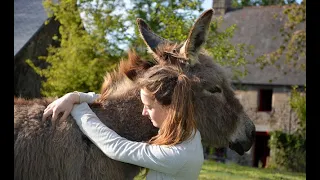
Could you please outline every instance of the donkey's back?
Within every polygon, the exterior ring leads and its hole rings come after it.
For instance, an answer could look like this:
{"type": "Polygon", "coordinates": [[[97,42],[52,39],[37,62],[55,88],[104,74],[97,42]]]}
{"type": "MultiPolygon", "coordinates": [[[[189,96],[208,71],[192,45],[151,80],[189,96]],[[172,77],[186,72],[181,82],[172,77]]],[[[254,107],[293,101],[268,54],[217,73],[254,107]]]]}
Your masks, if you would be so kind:
{"type": "MultiPolygon", "coordinates": [[[[15,98],[14,105],[14,175],[16,180],[25,179],[46,179],[50,180],[57,179],[75,180],[82,179],[133,179],[139,172],[139,167],[110,159],[99,150],[81,131],[70,115],[66,121],[58,121],[56,125],[52,124],[52,120],[42,121],[42,115],[45,108],[54,99],[39,99],[27,100],[15,98]]],[[[149,121],[141,118],[135,120],[127,119],[124,123],[125,117],[120,117],[121,109],[128,108],[126,102],[118,103],[118,101],[111,101],[103,107],[98,104],[90,105],[92,109],[102,121],[119,134],[129,139],[139,141],[146,140],[156,132],[149,121]],[[105,117],[112,117],[110,120],[105,117]],[[126,132],[126,128],[131,130],[126,132]],[[130,121],[135,124],[130,124],[130,121]]]]}

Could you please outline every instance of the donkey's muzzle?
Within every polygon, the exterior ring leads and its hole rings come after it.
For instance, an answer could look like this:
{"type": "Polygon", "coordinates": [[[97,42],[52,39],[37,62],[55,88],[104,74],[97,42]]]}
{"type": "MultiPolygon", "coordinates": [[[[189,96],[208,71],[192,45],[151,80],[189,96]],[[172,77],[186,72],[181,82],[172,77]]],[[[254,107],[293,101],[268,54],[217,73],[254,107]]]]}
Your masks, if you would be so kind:
{"type": "Polygon", "coordinates": [[[252,146],[255,140],[255,134],[256,134],[255,130],[251,130],[253,131],[249,131],[251,132],[247,134],[247,136],[246,140],[239,140],[239,139],[234,142],[230,142],[229,144],[229,148],[235,151],[240,155],[242,155],[249,150],[252,146]]]}
{"type": "Polygon", "coordinates": [[[239,142],[235,142],[237,143],[229,143],[229,148],[233,150],[239,154],[239,155],[243,155],[244,154],[244,150],[239,142]]]}

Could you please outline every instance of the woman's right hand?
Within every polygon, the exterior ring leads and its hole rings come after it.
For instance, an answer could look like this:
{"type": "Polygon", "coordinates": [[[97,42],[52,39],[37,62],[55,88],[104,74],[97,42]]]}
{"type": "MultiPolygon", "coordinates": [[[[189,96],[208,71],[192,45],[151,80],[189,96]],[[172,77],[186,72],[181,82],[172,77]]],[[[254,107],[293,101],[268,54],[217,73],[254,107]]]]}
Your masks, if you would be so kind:
{"type": "Polygon", "coordinates": [[[60,113],[63,113],[63,115],[61,118],[61,120],[65,120],[67,118],[71,111],[73,107],[73,105],[80,102],[80,98],[78,93],[74,93],[74,92],[72,93],[68,93],[58,99],[57,99],[47,106],[47,107],[44,111],[43,117],[42,120],[46,120],[51,114],[52,116],[52,121],[55,122],[57,118],[60,113]]]}

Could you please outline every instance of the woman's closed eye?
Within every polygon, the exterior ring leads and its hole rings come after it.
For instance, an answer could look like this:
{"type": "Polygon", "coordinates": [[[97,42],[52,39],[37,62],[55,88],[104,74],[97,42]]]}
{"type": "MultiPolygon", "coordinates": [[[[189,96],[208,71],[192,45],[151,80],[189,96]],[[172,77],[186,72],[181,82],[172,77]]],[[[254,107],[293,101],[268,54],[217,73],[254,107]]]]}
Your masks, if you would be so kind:
{"type": "Polygon", "coordinates": [[[148,110],[152,109],[152,107],[148,105],[144,105],[146,109],[150,109],[148,110]]]}

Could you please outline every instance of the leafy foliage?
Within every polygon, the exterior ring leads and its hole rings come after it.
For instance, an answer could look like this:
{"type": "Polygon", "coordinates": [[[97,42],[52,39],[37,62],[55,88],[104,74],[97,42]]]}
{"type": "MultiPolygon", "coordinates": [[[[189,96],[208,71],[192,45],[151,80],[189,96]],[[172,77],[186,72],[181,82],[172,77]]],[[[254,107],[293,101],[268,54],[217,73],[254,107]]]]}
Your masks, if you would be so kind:
{"type": "Polygon", "coordinates": [[[114,27],[119,18],[117,17],[108,18],[103,23],[99,22],[94,23],[101,29],[92,32],[90,34],[86,31],[82,22],[76,0],[62,0],[59,4],[55,4],[50,1],[45,1],[44,5],[48,10],[49,16],[53,17],[61,23],[59,30],[60,34],[53,37],[60,42],[60,47],[52,47],[48,48],[48,56],[38,58],[45,61],[51,65],[48,68],[42,69],[35,67],[31,61],[26,62],[33,67],[39,75],[46,78],[46,81],[42,83],[42,94],[45,96],[61,96],[66,93],[76,90],[85,92],[88,91],[99,91],[105,71],[114,67],[119,58],[117,54],[117,49],[114,49],[115,45],[105,39],[102,30],[104,28],[114,27]],[[104,23],[106,25],[100,25],[104,23]]]}
{"type": "Polygon", "coordinates": [[[280,131],[273,131],[275,132],[271,132],[271,137],[269,141],[269,145],[271,150],[270,160],[268,166],[268,168],[275,168],[281,170],[291,171],[296,172],[305,172],[306,164],[306,139],[299,134],[298,133],[288,134],[284,132],[280,131]]]}
{"type": "Polygon", "coordinates": [[[304,89],[304,93],[302,93],[296,89],[299,87],[295,86],[294,86],[292,90],[292,95],[290,101],[290,105],[297,115],[299,120],[299,126],[298,133],[305,137],[306,129],[306,88],[304,89]]]}
{"type": "Polygon", "coordinates": [[[295,171],[300,172],[305,172],[306,164],[306,98],[305,93],[306,92],[302,93],[297,90],[297,86],[292,87],[292,95],[290,99],[290,103],[291,107],[297,115],[299,120],[299,126],[296,132],[289,134],[281,131],[277,131],[271,132],[271,136],[269,144],[271,150],[271,154],[270,163],[269,167],[274,168],[285,170],[295,171]]]}
{"type": "Polygon", "coordinates": [[[145,20],[153,31],[160,36],[168,40],[180,42],[184,41],[187,37],[190,28],[197,16],[194,12],[200,11],[198,12],[204,11],[201,7],[203,0],[185,0],[171,1],[163,0],[159,1],[153,0],[136,0],[131,2],[133,3],[132,8],[127,10],[128,14],[126,21],[132,27],[134,27],[134,35],[130,38],[128,43],[130,48],[134,48],[142,55],[147,55],[145,45],[139,35],[138,29],[136,27],[136,18],[141,18],[145,20]]]}
{"type": "Polygon", "coordinates": [[[274,66],[280,70],[282,66],[276,63],[282,56],[285,56],[285,61],[283,65],[287,65],[291,71],[296,70],[300,71],[301,70],[305,71],[305,62],[300,61],[305,58],[306,54],[306,29],[305,25],[306,17],[306,0],[304,0],[299,4],[294,3],[284,7],[283,13],[283,17],[281,14],[275,14],[274,16],[275,20],[285,17],[285,22],[282,28],[280,28],[280,34],[283,40],[279,47],[274,51],[263,55],[257,58],[256,62],[261,64],[260,65],[261,70],[266,66],[274,66]]]}
{"type": "Polygon", "coordinates": [[[236,23],[228,27],[223,31],[218,31],[219,27],[223,21],[223,17],[221,16],[213,21],[210,26],[210,31],[207,42],[205,47],[209,54],[213,57],[215,61],[223,66],[230,67],[233,73],[233,79],[236,79],[240,77],[246,76],[248,72],[247,71],[246,66],[248,63],[247,56],[253,56],[253,46],[242,43],[236,44],[231,43],[229,40],[233,38],[234,32],[237,28],[236,23]]]}
{"type": "MultiPolygon", "coordinates": [[[[189,1],[181,0],[177,2],[171,1],[156,1],[140,0],[133,8],[130,12],[129,20],[133,23],[137,17],[143,18],[150,26],[153,31],[162,37],[171,41],[183,42],[187,37],[190,29],[198,15],[193,12],[202,12],[203,10],[201,7],[202,1],[197,0],[189,1]],[[142,10],[147,9],[146,12],[142,10]]],[[[223,31],[218,31],[219,27],[223,21],[223,17],[217,17],[211,22],[207,43],[206,41],[205,48],[207,51],[214,59],[218,63],[224,66],[230,66],[234,74],[234,78],[236,78],[247,75],[247,71],[245,65],[248,63],[246,59],[247,56],[253,55],[252,48],[254,47],[241,43],[235,45],[230,42],[237,27],[233,25],[227,28],[223,31]]],[[[136,28],[135,34],[135,38],[130,42],[131,46],[140,46],[143,50],[139,52],[146,54],[145,47],[142,40],[139,37],[138,32],[136,28]]]]}
{"type": "MultiPolygon", "coordinates": [[[[287,66],[288,71],[306,71],[305,62],[302,60],[305,59],[306,45],[306,29],[305,25],[306,19],[306,0],[304,0],[299,4],[294,0],[242,0],[240,1],[236,0],[232,0],[232,7],[237,8],[241,8],[247,6],[257,6],[282,5],[284,8],[282,12],[274,15],[275,21],[283,21],[285,22],[281,28],[279,29],[279,33],[282,39],[282,42],[277,49],[271,52],[261,55],[256,59],[255,63],[259,65],[261,70],[268,66],[272,66],[280,70],[287,66]],[[285,61],[279,63],[280,58],[284,58],[285,61]]],[[[284,76],[289,72],[283,71],[284,76]]]]}

